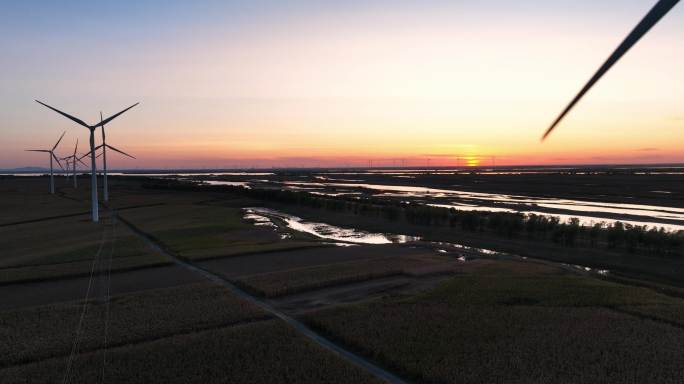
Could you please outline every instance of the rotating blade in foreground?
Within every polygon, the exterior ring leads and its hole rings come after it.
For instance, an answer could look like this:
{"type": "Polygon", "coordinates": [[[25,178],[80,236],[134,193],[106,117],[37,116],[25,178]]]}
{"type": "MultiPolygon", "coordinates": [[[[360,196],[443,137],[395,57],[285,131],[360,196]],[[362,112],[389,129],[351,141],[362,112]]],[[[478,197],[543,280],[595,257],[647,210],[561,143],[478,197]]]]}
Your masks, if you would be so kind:
{"type": "Polygon", "coordinates": [[[656,4],[629,34],[592,77],[546,131],[542,137],[542,141],[547,137],[565,116],[575,105],[591,88],[608,70],[664,16],[680,1],[678,0],[659,0],[656,4]]]}

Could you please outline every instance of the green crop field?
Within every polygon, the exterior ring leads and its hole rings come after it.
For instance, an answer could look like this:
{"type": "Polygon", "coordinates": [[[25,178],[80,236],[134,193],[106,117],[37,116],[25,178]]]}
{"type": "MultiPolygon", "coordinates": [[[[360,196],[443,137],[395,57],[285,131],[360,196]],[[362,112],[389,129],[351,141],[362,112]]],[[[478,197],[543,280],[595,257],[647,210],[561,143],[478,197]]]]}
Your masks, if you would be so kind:
{"type": "Polygon", "coordinates": [[[363,281],[387,276],[415,273],[427,269],[431,272],[439,271],[447,273],[454,270],[457,262],[452,259],[431,255],[419,256],[384,257],[371,259],[337,263],[325,265],[300,268],[283,271],[264,273],[242,277],[237,280],[239,284],[260,295],[268,297],[276,297],[299,292],[347,283],[363,281]]]}
{"type": "MultiPolygon", "coordinates": [[[[165,384],[194,382],[211,384],[216,383],[243,383],[247,384],[272,383],[381,383],[368,374],[300,336],[282,323],[272,320],[170,337],[151,342],[109,349],[104,382],[114,382],[161,383],[165,384]]],[[[66,358],[56,358],[22,366],[0,370],[0,380],[3,384],[18,383],[52,383],[62,380],[66,363],[66,358]]],[[[102,350],[80,355],[74,362],[72,383],[92,383],[101,381],[103,361],[102,350]]]]}
{"type": "MultiPolygon", "coordinates": [[[[82,335],[81,350],[101,349],[103,342],[105,315],[109,310],[108,345],[120,345],[139,342],[175,334],[220,327],[242,322],[268,318],[267,314],[256,307],[234,297],[224,288],[210,283],[189,285],[114,296],[108,308],[101,299],[88,304],[82,335]]],[[[54,356],[65,355],[69,353],[83,306],[79,301],[0,312],[0,341],[0,366],[23,363],[54,356]]]]}
{"type": "MultiPolygon", "coordinates": [[[[22,283],[70,277],[84,276],[88,275],[93,265],[91,260],[82,261],[20,267],[10,267],[0,269],[0,284],[22,283]]],[[[160,266],[172,263],[163,256],[156,254],[146,254],[144,255],[125,257],[116,257],[111,260],[111,270],[116,272],[137,269],[145,267],[160,266]]],[[[95,264],[96,269],[104,268],[105,263],[95,264]]]]}
{"type": "Polygon", "coordinates": [[[638,316],[671,323],[673,325],[684,328],[684,303],[680,300],[674,300],[670,302],[655,304],[635,305],[625,306],[619,306],[615,309],[638,316]]]}
{"type": "MultiPolygon", "coordinates": [[[[63,215],[70,215],[89,212],[89,204],[85,201],[76,201],[49,194],[48,189],[49,182],[47,177],[35,178],[0,178],[0,213],[0,225],[63,215]]],[[[58,177],[56,182],[58,186],[67,180],[58,177]]]]}
{"type": "Polygon", "coordinates": [[[684,375],[684,330],[662,321],[682,310],[682,300],[660,295],[648,289],[631,287],[566,273],[559,269],[531,264],[531,270],[526,271],[523,263],[494,263],[465,275],[453,278],[434,291],[408,299],[388,299],[360,305],[353,305],[325,310],[306,316],[311,325],[352,348],[417,381],[482,383],[503,382],[547,383],[606,382],[675,382],[684,375]],[[622,308],[648,311],[653,320],[623,313],[622,308]]]}
{"type": "MultiPolygon", "coordinates": [[[[130,207],[164,204],[183,204],[192,203],[212,198],[210,193],[184,193],[179,191],[167,192],[156,190],[150,190],[140,187],[145,182],[145,178],[139,177],[108,176],[109,192],[109,201],[106,206],[116,209],[123,209],[130,207]]],[[[58,189],[59,193],[68,199],[79,200],[84,202],[89,209],[90,197],[90,180],[86,177],[82,177],[78,182],[83,184],[77,189],[67,187],[58,189]]],[[[101,184],[101,179],[97,182],[101,184]]]]}
{"type": "Polygon", "coordinates": [[[110,218],[103,214],[101,225],[94,225],[85,217],[69,217],[10,226],[0,227],[0,249],[4,249],[0,257],[0,283],[7,283],[82,275],[90,273],[92,261],[99,251],[102,258],[112,258],[112,270],[118,270],[166,264],[171,261],[151,249],[145,242],[119,222],[113,230],[110,218]],[[31,241],[36,238],[45,240],[43,241],[31,241]]]}
{"type": "Polygon", "coordinates": [[[282,250],[321,245],[315,242],[299,240],[282,240],[278,234],[269,228],[257,227],[243,219],[242,209],[217,205],[184,204],[184,205],[146,207],[122,211],[121,216],[160,241],[170,250],[182,257],[190,259],[203,259],[255,252],[282,250]]]}

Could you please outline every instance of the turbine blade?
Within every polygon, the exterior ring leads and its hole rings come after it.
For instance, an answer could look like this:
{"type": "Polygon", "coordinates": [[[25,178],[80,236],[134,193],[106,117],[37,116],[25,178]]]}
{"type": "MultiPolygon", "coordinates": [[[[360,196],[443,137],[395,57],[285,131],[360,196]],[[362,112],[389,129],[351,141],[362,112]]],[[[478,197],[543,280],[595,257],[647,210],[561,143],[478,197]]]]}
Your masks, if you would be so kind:
{"type": "Polygon", "coordinates": [[[75,157],[76,155],[77,150],[78,146],[78,138],[77,138],[75,147],[73,156],[75,157]]]}
{"type": "Polygon", "coordinates": [[[659,0],[647,14],[628,35],[597,71],[580,91],[555,120],[542,136],[542,142],[549,135],[565,116],[575,105],[592,87],[630,48],[634,45],[664,16],[680,1],[678,0],[659,0]]]}
{"type": "Polygon", "coordinates": [[[50,152],[52,156],[57,163],[64,172],[64,167],[62,165],[60,161],[57,157],[53,152],[50,152]]]}
{"type": "Polygon", "coordinates": [[[111,121],[115,118],[132,108],[138,105],[140,103],[138,102],[127,108],[109,117],[103,121],[94,125],[93,124],[93,128],[105,126],[104,125],[111,121]]]}
{"type": "MultiPolygon", "coordinates": [[[[92,149],[91,151],[89,151],[81,156],[80,158],[83,158],[89,156],[93,151],[92,149]]],[[[95,152],[96,151],[102,147],[102,145],[100,145],[96,147],[95,146],[94,150],[95,152]]]]}
{"type": "Polygon", "coordinates": [[[108,148],[115,151],[120,153],[131,158],[136,159],[135,157],[124,152],[108,144],[105,144],[107,148],[108,148]]]}
{"type": "Polygon", "coordinates": [[[82,159],[88,156],[90,156],[90,155],[92,152],[92,150],[80,156],[79,159],[82,159]]]}
{"type": "Polygon", "coordinates": [[[34,100],[44,106],[56,112],[81,125],[89,129],[91,129],[91,127],[81,120],[77,118],[50,106],[38,100],[34,100]]]}
{"type": "Polygon", "coordinates": [[[100,112],[101,124],[101,130],[103,143],[105,143],[105,129],[103,119],[103,114],[101,110],[100,112]]]}
{"type": "Polygon", "coordinates": [[[84,162],[80,159],[82,158],[77,158],[76,160],[82,164],[87,167],[88,165],[84,162]]]}
{"type": "Polygon", "coordinates": [[[53,146],[52,150],[54,151],[58,145],[60,143],[66,132],[65,130],[58,140],[57,143],[53,146]]]}
{"type": "Polygon", "coordinates": [[[51,152],[48,150],[25,150],[25,151],[40,152],[51,152]]]}

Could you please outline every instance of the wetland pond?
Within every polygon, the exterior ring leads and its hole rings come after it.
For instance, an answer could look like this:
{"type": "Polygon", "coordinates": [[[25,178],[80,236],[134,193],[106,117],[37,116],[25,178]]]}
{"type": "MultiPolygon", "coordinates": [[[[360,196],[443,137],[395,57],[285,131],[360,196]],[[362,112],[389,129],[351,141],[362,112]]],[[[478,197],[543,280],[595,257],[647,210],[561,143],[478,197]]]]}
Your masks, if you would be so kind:
{"type": "Polygon", "coordinates": [[[360,244],[379,244],[404,243],[421,240],[420,238],[411,236],[379,233],[374,233],[356,229],[339,227],[324,223],[308,221],[293,215],[266,208],[256,207],[244,208],[245,213],[244,218],[251,221],[256,225],[278,227],[277,222],[282,222],[290,229],[300,232],[307,233],[322,239],[335,241],[337,245],[360,244]]]}

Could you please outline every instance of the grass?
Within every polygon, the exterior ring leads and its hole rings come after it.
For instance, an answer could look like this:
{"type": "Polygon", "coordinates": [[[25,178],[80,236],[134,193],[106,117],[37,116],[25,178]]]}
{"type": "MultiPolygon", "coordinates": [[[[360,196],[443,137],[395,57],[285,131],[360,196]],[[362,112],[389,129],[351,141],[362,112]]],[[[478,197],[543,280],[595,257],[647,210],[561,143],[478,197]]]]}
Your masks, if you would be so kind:
{"type": "Polygon", "coordinates": [[[0,228],[0,247],[3,251],[0,257],[0,284],[84,275],[90,272],[92,259],[97,253],[104,238],[101,257],[112,257],[112,270],[122,270],[170,263],[169,259],[151,249],[145,242],[119,222],[115,230],[105,214],[100,224],[94,224],[83,218],[73,217],[9,226],[0,228]],[[36,239],[45,239],[45,241],[36,241],[36,239]]]}
{"type": "Polygon", "coordinates": [[[276,297],[308,290],[348,283],[355,282],[396,275],[421,273],[426,270],[430,272],[449,272],[454,270],[454,262],[447,258],[431,255],[419,256],[386,257],[338,263],[319,266],[307,267],[281,271],[257,274],[238,278],[237,283],[251,291],[266,297],[276,297]]]}
{"type": "MultiPolygon", "coordinates": [[[[223,287],[206,283],[113,296],[109,310],[108,345],[122,345],[177,334],[224,326],[269,317],[266,313],[256,307],[233,296],[223,287]]],[[[82,308],[81,302],[73,302],[0,312],[0,359],[0,367],[68,354],[72,345],[82,308]]],[[[103,332],[105,315],[107,308],[102,301],[94,301],[89,304],[84,324],[80,349],[84,351],[103,347],[103,332]]]]}
{"type": "Polygon", "coordinates": [[[673,324],[674,325],[684,328],[684,304],[680,301],[674,301],[670,303],[650,304],[643,305],[621,306],[617,307],[616,309],[642,317],[655,319],[673,324]]]}
{"type": "Polygon", "coordinates": [[[268,228],[257,227],[243,220],[243,213],[240,208],[212,205],[185,204],[181,205],[148,207],[122,211],[121,216],[157,239],[173,252],[182,257],[195,260],[229,256],[247,253],[273,251],[318,246],[318,243],[298,240],[281,240],[279,234],[268,228]]]}
{"type": "MultiPolygon", "coordinates": [[[[0,246],[4,251],[0,259],[0,267],[21,266],[76,261],[91,258],[92,252],[96,251],[103,237],[104,225],[90,223],[87,217],[70,217],[45,221],[9,226],[0,228],[0,246]]],[[[120,237],[133,234],[122,229],[118,235],[120,237]]],[[[107,218],[103,218],[103,224],[110,222],[107,218]]]]}
{"type": "MultiPolygon", "coordinates": [[[[30,250],[16,249],[16,253],[24,252],[25,255],[32,251],[34,256],[29,259],[28,257],[11,264],[9,266],[30,266],[66,263],[91,260],[94,254],[96,254],[99,248],[101,237],[85,246],[80,246],[77,244],[56,252],[48,246],[43,249],[37,249],[32,246],[30,250]]],[[[105,249],[109,246],[111,246],[112,240],[115,244],[116,253],[115,258],[126,258],[144,255],[150,251],[144,241],[137,236],[133,235],[127,228],[121,225],[117,225],[117,233],[115,239],[105,238],[105,249]]]]}
{"type": "MultiPolygon", "coordinates": [[[[63,215],[69,215],[89,212],[89,205],[85,202],[64,199],[56,195],[49,194],[49,177],[31,178],[21,178],[0,178],[0,212],[0,225],[63,215]]],[[[55,185],[58,187],[66,185],[64,177],[55,177],[55,185]]]]}
{"type": "MultiPolygon", "coordinates": [[[[552,267],[546,267],[547,274],[529,273],[524,271],[506,270],[507,265],[522,264],[513,262],[495,264],[467,275],[452,279],[438,290],[421,297],[419,301],[431,301],[443,303],[450,306],[467,305],[514,305],[519,304],[552,307],[606,307],[639,305],[668,304],[678,300],[654,292],[646,288],[627,286],[601,280],[563,272],[552,267]],[[556,274],[552,273],[556,269],[556,274]]],[[[539,266],[533,268],[538,271],[539,266]]]]}
{"type": "MultiPolygon", "coordinates": [[[[194,193],[153,191],[140,188],[140,181],[116,177],[110,185],[112,204],[118,207],[130,207],[119,212],[155,235],[173,252],[190,259],[200,259],[266,251],[284,250],[319,245],[308,241],[281,241],[277,234],[267,229],[257,228],[243,221],[240,209],[230,206],[234,199],[224,198],[219,200],[222,206],[207,206],[202,202],[216,200],[215,196],[209,193],[194,193]]],[[[87,215],[58,218],[16,225],[0,226],[0,284],[79,276],[89,273],[92,258],[96,254],[103,236],[104,225],[108,222],[106,210],[101,210],[101,225],[93,225],[87,215]]],[[[21,213],[33,211],[37,201],[46,201],[45,206],[38,204],[34,210],[48,216],[57,213],[71,212],[73,207],[87,207],[89,189],[85,187],[75,189],[63,187],[58,192],[66,197],[48,195],[38,188],[39,179],[20,179],[2,179],[3,204],[7,204],[9,208],[3,218],[10,222],[20,221],[28,217],[21,213]]],[[[124,225],[117,225],[117,236],[115,241],[112,268],[117,271],[167,264],[169,260],[153,251],[124,225]]],[[[105,253],[111,244],[107,238],[105,253]]]]}
{"type": "MultiPolygon", "coordinates": [[[[654,293],[648,289],[632,287],[565,273],[561,270],[532,264],[530,270],[525,269],[525,263],[494,263],[465,275],[453,278],[434,291],[408,299],[387,299],[366,304],[328,309],[305,317],[309,324],[383,364],[419,382],[461,382],[476,383],[509,382],[541,383],[606,382],[678,382],[684,375],[684,332],[681,328],[615,311],[610,308],[682,308],[681,300],[654,293]]],[[[648,312],[653,317],[663,319],[672,314],[664,311],[648,312]]]]}
{"type": "MultiPolygon", "coordinates": [[[[92,266],[92,262],[88,260],[84,261],[80,261],[55,264],[38,265],[26,267],[13,267],[0,269],[0,284],[12,284],[82,276],[88,275],[92,266]]],[[[172,262],[162,256],[155,254],[144,255],[128,257],[117,257],[112,259],[111,269],[113,272],[120,271],[124,271],[148,267],[167,265],[172,262]]],[[[99,270],[97,266],[95,270],[99,270]]]]}
{"type": "MultiPolygon", "coordinates": [[[[202,200],[207,198],[208,194],[198,193],[193,194],[180,192],[151,191],[140,187],[145,178],[137,177],[108,176],[109,198],[108,206],[115,209],[122,209],[128,207],[142,206],[164,204],[180,204],[191,203],[202,200]]],[[[60,190],[61,194],[70,199],[81,200],[87,204],[90,200],[90,188],[89,179],[83,178],[84,183],[78,189],[68,188],[64,188],[60,190]]]]}
{"type": "MultiPolygon", "coordinates": [[[[109,349],[104,382],[175,383],[247,383],[251,384],[266,383],[381,383],[368,374],[300,336],[282,323],[273,320],[171,337],[147,343],[109,349]]],[[[23,366],[0,370],[0,379],[4,384],[29,382],[34,383],[50,383],[62,380],[66,363],[64,357],[23,366]]],[[[99,351],[82,355],[75,359],[73,383],[91,383],[100,381],[102,373],[103,352],[99,351]]]]}

